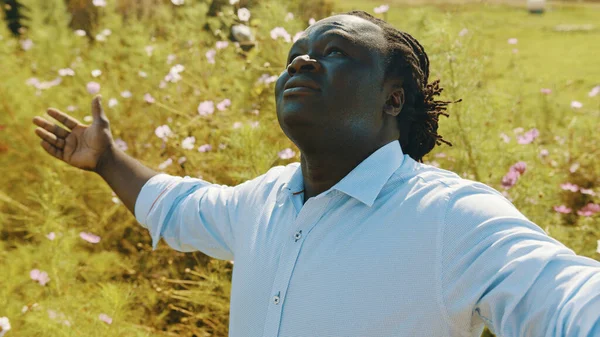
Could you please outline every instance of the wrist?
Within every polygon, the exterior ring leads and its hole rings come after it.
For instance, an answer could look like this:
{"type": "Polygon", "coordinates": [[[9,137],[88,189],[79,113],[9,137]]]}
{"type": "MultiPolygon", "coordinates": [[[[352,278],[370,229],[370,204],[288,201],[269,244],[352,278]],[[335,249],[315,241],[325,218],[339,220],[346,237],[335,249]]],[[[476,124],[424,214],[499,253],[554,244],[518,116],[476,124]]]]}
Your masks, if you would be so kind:
{"type": "Polygon", "coordinates": [[[97,174],[103,177],[110,171],[112,166],[114,166],[115,160],[118,150],[114,145],[115,144],[110,144],[109,146],[99,158],[97,162],[96,167],[94,170],[97,174]]]}

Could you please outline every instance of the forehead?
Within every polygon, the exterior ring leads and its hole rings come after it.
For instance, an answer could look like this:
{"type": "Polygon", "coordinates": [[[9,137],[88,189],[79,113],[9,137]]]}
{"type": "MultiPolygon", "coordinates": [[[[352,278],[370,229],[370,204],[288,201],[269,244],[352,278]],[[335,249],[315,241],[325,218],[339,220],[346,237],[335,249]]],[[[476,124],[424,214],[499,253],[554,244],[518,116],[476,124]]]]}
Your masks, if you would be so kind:
{"type": "Polygon", "coordinates": [[[300,37],[312,40],[331,30],[340,30],[346,33],[351,38],[353,43],[365,46],[370,49],[383,50],[386,42],[382,28],[371,22],[362,18],[352,15],[341,14],[328,17],[315,23],[306,29],[300,37]]]}

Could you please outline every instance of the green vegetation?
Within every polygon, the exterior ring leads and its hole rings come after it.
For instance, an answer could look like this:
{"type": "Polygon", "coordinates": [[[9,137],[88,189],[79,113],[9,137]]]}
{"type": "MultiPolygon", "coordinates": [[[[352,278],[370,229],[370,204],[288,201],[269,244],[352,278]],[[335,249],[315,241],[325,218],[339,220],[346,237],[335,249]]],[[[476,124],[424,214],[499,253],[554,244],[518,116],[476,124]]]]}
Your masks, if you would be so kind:
{"type": "MultiPolygon", "coordinates": [[[[12,328],[5,336],[227,336],[231,262],[212,259],[199,252],[180,254],[161,242],[153,253],[147,230],[141,227],[99,176],[66,166],[43,151],[31,120],[35,115],[44,116],[47,107],[56,107],[87,123],[95,81],[99,86],[114,137],[128,147],[126,152],[149,166],[174,175],[198,177],[222,184],[235,185],[266,172],[271,167],[299,160],[299,152],[280,130],[274,109],[273,84],[263,79],[281,74],[290,45],[283,36],[273,40],[271,30],[281,26],[292,36],[309,25],[299,12],[286,20],[288,9],[278,1],[253,1],[249,23],[258,42],[249,52],[231,43],[218,50],[215,43],[228,40],[230,25],[239,22],[231,5],[225,3],[222,16],[206,17],[209,5],[201,1],[187,1],[181,6],[153,0],[148,8],[105,7],[94,8],[98,15],[86,36],[78,36],[71,27],[70,8],[62,1],[22,0],[28,8],[27,32],[17,40],[4,24],[0,28],[0,266],[0,317],[9,317],[12,328]],[[200,103],[212,100],[215,112],[204,116],[198,113],[200,103]],[[168,125],[173,134],[164,141],[154,133],[158,126],[168,125]],[[46,272],[50,282],[32,280],[31,270],[46,272]],[[288,147],[295,151],[295,157],[283,160],[277,154],[288,147]],[[101,237],[98,243],[83,240],[82,231],[101,237]],[[182,147],[189,136],[195,139],[192,149],[182,147]],[[202,152],[197,149],[208,143],[210,150],[202,152]]],[[[577,253],[598,260],[597,242],[600,238],[599,215],[590,204],[600,204],[600,134],[598,130],[600,94],[593,95],[600,78],[597,56],[600,52],[600,7],[588,5],[553,5],[545,15],[531,15],[519,7],[480,4],[409,6],[392,3],[387,13],[376,14],[415,36],[423,44],[431,60],[431,81],[440,77],[444,100],[464,99],[449,108],[450,118],[440,118],[440,132],[453,146],[440,146],[425,158],[427,163],[445,168],[503,191],[526,216],[577,253]],[[527,170],[516,181],[502,180],[516,162],[524,162],[527,170]],[[579,25],[569,31],[559,30],[564,25],[579,25]]],[[[380,2],[339,0],[335,12],[361,8],[371,13],[380,2]]]]}

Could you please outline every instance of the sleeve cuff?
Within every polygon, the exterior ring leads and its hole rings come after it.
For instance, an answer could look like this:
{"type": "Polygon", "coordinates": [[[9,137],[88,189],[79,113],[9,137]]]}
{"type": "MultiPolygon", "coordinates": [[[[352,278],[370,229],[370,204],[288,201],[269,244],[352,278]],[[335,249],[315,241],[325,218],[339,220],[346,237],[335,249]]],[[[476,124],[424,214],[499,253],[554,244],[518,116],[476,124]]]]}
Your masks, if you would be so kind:
{"type": "Polygon", "coordinates": [[[164,173],[159,173],[151,178],[145,183],[137,197],[134,209],[136,219],[144,228],[148,229],[146,222],[148,214],[157,201],[169,188],[182,179],[181,177],[172,176],[164,173]]]}

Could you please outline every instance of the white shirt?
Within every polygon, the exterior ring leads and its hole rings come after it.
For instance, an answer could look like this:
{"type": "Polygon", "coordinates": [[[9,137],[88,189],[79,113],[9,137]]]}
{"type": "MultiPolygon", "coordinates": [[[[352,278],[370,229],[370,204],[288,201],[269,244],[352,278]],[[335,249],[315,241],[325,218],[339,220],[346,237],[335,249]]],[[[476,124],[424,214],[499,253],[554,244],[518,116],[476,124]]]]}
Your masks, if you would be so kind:
{"type": "Polygon", "coordinates": [[[135,205],[136,220],[150,231],[154,250],[161,237],[174,249],[183,252],[200,251],[216,259],[235,260],[231,289],[229,337],[392,337],[436,337],[451,336],[480,337],[485,324],[499,337],[533,336],[538,337],[600,337],[600,262],[578,255],[530,221],[497,191],[481,183],[463,179],[454,173],[417,162],[403,153],[398,141],[392,141],[376,151],[334,186],[303,204],[303,179],[300,163],[273,167],[261,176],[232,187],[210,183],[200,179],[160,174],[152,178],[143,186],[135,205]]]}

